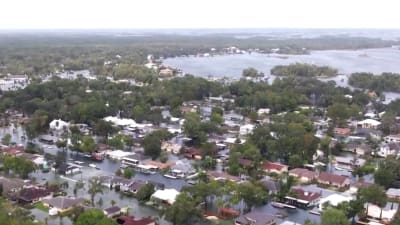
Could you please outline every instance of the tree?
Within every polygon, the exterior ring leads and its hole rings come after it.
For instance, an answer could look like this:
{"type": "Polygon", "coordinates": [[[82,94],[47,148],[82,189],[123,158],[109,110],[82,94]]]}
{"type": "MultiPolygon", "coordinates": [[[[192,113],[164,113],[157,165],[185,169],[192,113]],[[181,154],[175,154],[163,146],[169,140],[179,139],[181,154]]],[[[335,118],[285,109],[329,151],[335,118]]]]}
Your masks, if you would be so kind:
{"type": "Polygon", "coordinates": [[[346,216],[344,212],[338,209],[333,208],[329,208],[324,211],[323,212],[321,218],[321,225],[350,225],[350,223],[346,216]]]}
{"type": "Polygon", "coordinates": [[[144,137],[143,143],[144,151],[145,155],[151,156],[154,160],[160,156],[161,152],[161,143],[162,141],[170,139],[173,135],[165,129],[160,129],[148,134],[144,137]]]}
{"type": "Polygon", "coordinates": [[[237,193],[238,197],[243,200],[246,205],[247,212],[251,211],[253,206],[259,206],[265,204],[268,198],[268,194],[266,189],[262,186],[259,184],[254,184],[250,182],[243,182],[245,183],[240,183],[238,186],[237,193]]]}
{"type": "Polygon", "coordinates": [[[97,177],[95,177],[89,180],[89,186],[88,193],[90,194],[91,198],[91,203],[93,207],[94,205],[94,201],[95,197],[98,193],[103,194],[103,187],[99,178],[97,177]]]}
{"type": "Polygon", "coordinates": [[[176,201],[171,206],[166,209],[165,216],[166,219],[175,225],[178,225],[191,224],[195,221],[201,219],[202,217],[200,210],[196,207],[194,199],[187,194],[188,193],[183,192],[177,196],[176,201]]]}
{"type": "Polygon", "coordinates": [[[135,171],[131,168],[125,168],[123,174],[124,178],[129,179],[130,179],[135,175],[135,171]]]}
{"type": "Polygon", "coordinates": [[[67,146],[67,141],[65,140],[60,139],[56,141],[56,147],[59,148],[63,149],[64,150],[67,146]]]}
{"type": "Polygon", "coordinates": [[[94,133],[97,135],[102,136],[107,138],[110,134],[114,133],[115,129],[112,125],[113,124],[102,119],[99,119],[95,125],[94,129],[94,133]]]}
{"type": "Polygon", "coordinates": [[[193,140],[197,143],[202,143],[205,139],[205,134],[202,129],[202,125],[200,117],[197,113],[193,112],[190,112],[185,115],[185,121],[183,125],[183,129],[185,134],[186,135],[190,138],[195,139],[193,140]]]}
{"type": "Polygon", "coordinates": [[[364,202],[360,199],[354,199],[356,200],[352,200],[349,202],[343,202],[338,205],[337,208],[341,210],[346,214],[347,218],[351,218],[352,220],[352,224],[356,223],[355,222],[355,217],[356,217],[358,213],[362,212],[364,208],[364,202]]]}
{"type": "Polygon", "coordinates": [[[143,142],[144,151],[145,155],[151,156],[154,160],[155,159],[160,156],[161,150],[161,139],[155,135],[151,133],[145,136],[143,142]]]}
{"type": "Polygon", "coordinates": [[[96,147],[95,141],[94,141],[93,137],[89,136],[83,136],[81,141],[80,148],[79,148],[81,152],[86,153],[90,153],[94,151],[96,147]]]}
{"type": "Polygon", "coordinates": [[[102,211],[101,211],[97,209],[90,209],[80,215],[75,223],[75,225],[118,225],[115,221],[110,218],[107,218],[102,211]]]}
{"type": "Polygon", "coordinates": [[[366,203],[367,203],[367,209],[366,209],[368,212],[368,203],[371,203],[378,206],[382,208],[386,205],[387,201],[387,196],[385,191],[383,187],[377,184],[373,184],[367,187],[360,188],[357,194],[357,198],[366,203]]]}
{"type": "Polygon", "coordinates": [[[3,161],[3,166],[5,171],[9,172],[10,170],[19,175],[21,178],[26,179],[30,173],[35,171],[36,169],[35,164],[31,161],[27,159],[19,157],[6,156],[3,161]]]}
{"type": "Polygon", "coordinates": [[[222,115],[217,113],[212,113],[210,119],[210,121],[219,125],[221,125],[224,121],[224,119],[222,115]]]}
{"type": "Polygon", "coordinates": [[[242,72],[242,76],[246,77],[250,77],[254,78],[259,76],[263,76],[263,74],[258,72],[255,68],[250,67],[245,69],[242,72]]]}
{"type": "Polygon", "coordinates": [[[119,134],[114,135],[111,139],[108,139],[108,145],[115,148],[116,149],[123,149],[124,145],[123,139],[123,135],[119,134]]]}
{"type": "Polygon", "coordinates": [[[2,144],[9,146],[8,145],[10,144],[12,136],[11,135],[7,133],[7,134],[4,135],[1,140],[2,144]]]}
{"type": "Polygon", "coordinates": [[[150,199],[151,195],[155,192],[155,188],[153,184],[152,183],[148,183],[141,187],[140,189],[137,193],[136,196],[137,200],[141,202],[144,202],[150,199]]]}

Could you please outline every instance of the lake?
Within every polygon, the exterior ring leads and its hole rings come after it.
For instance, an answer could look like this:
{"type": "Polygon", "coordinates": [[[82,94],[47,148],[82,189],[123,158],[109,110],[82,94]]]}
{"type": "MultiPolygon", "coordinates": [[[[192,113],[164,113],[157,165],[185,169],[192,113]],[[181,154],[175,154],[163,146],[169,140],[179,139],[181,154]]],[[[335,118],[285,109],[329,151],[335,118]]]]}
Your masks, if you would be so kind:
{"type": "Polygon", "coordinates": [[[253,67],[269,76],[271,68],[277,65],[286,65],[297,62],[314,64],[322,66],[330,66],[338,69],[340,73],[347,74],[355,72],[369,72],[376,73],[389,72],[400,73],[400,50],[398,46],[392,48],[367,49],[359,50],[339,50],[313,51],[308,55],[261,54],[257,53],[236,55],[225,55],[209,57],[182,57],[168,58],[163,61],[163,64],[180,69],[184,72],[198,76],[233,77],[240,77],[243,69],[253,67]]]}

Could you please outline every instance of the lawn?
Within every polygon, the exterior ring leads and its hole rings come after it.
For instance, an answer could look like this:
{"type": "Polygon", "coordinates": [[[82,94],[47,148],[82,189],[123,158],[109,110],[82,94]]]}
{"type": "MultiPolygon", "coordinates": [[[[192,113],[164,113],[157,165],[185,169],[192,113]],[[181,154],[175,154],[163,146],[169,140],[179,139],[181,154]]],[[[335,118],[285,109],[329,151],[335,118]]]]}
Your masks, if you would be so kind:
{"type": "Polygon", "coordinates": [[[44,206],[42,202],[38,202],[34,204],[34,207],[45,212],[48,212],[49,208],[45,206],[44,206]]]}

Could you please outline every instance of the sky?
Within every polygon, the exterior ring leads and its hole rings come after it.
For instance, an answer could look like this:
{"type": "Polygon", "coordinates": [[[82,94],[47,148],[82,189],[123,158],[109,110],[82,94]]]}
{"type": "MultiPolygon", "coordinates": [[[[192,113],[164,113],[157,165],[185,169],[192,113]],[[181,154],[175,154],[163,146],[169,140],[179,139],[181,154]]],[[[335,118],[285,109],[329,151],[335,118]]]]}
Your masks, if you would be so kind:
{"type": "Polygon", "coordinates": [[[400,0],[394,0],[0,0],[0,29],[108,29],[112,28],[119,29],[123,28],[140,29],[199,28],[385,28],[400,28],[400,0]]]}

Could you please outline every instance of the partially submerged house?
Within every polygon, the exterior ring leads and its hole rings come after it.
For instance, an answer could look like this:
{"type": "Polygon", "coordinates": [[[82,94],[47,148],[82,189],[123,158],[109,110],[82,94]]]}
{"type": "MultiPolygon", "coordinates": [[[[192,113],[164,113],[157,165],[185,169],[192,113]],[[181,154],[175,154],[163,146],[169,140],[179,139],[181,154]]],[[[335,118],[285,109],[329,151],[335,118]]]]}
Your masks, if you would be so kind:
{"type": "Polygon", "coordinates": [[[76,198],[59,196],[58,197],[46,199],[42,200],[43,204],[48,207],[50,208],[49,214],[54,214],[63,213],[73,209],[74,208],[80,206],[84,201],[84,199],[80,198],[76,198]]]}
{"type": "Polygon", "coordinates": [[[275,225],[276,223],[275,216],[264,213],[258,212],[251,212],[246,214],[245,214],[235,219],[234,223],[236,224],[234,225],[275,225]]]}

